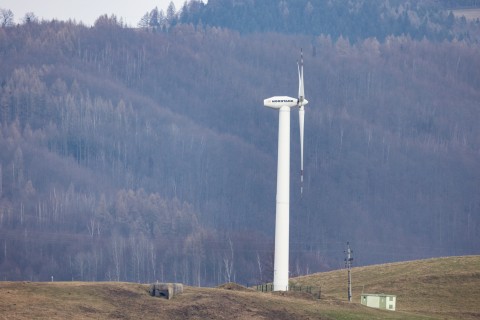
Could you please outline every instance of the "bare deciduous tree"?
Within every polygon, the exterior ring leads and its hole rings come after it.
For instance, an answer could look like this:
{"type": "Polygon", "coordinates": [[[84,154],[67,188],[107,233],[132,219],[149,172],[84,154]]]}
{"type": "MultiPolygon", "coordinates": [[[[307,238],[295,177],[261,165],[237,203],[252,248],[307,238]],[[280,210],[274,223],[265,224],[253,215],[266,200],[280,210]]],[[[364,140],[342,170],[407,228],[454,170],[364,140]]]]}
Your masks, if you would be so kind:
{"type": "Polygon", "coordinates": [[[232,241],[230,237],[228,237],[228,247],[227,251],[224,255],[223,259],[224,267],[224,278],[226,282],[231,282],[232,280],[233,271],[234,263],[234,250],[232,241]]]}
{"type": "Polygon", "coordinates": [[[8,9],[4,9],[0,8],[0,26],[3,27],[10,27],[14,25],[14,15],[12,11],[8,9]]]}

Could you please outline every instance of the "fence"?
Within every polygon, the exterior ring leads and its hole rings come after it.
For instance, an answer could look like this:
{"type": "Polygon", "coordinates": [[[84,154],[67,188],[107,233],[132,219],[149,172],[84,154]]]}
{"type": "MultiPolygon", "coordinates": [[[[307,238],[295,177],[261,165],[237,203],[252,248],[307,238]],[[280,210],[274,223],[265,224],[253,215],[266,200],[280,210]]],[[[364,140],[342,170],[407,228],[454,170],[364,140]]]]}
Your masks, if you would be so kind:
{"type": "MultiPolygon", "coordinates": [[[[321,299],[321,288],[309,286],[308,286],[289,285],[288,290],[288,291],[301,292],[305,292],[310,294],[317,299],[321,299]]],[[[261,284],[256,286],[256,290],[258,291],[265,292],[269,292],[274,291],[274,287],[271,283],[269,284],[261,284]]]]}

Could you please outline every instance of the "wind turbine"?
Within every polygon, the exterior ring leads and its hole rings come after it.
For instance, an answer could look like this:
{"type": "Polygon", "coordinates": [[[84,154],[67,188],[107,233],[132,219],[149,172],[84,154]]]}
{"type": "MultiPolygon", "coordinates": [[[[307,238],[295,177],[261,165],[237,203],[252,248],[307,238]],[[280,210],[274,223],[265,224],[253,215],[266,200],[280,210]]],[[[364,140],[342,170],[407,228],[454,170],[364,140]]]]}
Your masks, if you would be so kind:
{"type": "Polygon", "coordinates": [[[299,108],[300,141],[301,143],[301,181],[302,183],[301,192],[303,192],[303,144],[304,122],[304,107],[308,102],[304,96],[303,71],[303,53],[301,53],[301,60],[298,64],[299,92],[297,99],[286,96],[275,96],[264,100],[264,106],[279,110],[278,148],[277,177],[276,212],[275,239],[274,272],[273,291],[288,291],[289,248],[289,200],[290,178],[290,112],[292,108],[299,108]]]}

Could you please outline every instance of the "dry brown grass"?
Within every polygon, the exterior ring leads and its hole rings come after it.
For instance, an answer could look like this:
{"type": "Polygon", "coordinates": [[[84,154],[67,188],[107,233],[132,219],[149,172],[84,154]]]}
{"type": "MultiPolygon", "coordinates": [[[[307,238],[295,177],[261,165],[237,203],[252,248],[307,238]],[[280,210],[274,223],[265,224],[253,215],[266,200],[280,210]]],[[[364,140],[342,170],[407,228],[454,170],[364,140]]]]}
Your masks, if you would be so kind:
{"type": "Polygon", "coordinates": [[[245,291],[239,291],[220,289],[185,287],[184,293],[171,300],[150,297],[147,292],[147,285],[143,285],[124,283],[81,283],[77,282],[67,283],[56,282],[51,283],[7,282],[0,282],[0,319],[22,320],[27,319],[301,319],[327,319],[321,316],[320,305],[313,302],[303,302],[298,305],[290,298],[261,293],[249,290],[245,291]]]}
{"type": "MultiPolygon", "coordinates": [[[[362,291],[366,293],[383,293],[397,295],[397,311],[434,316],[444,319],[480,319],[480,256],[463,256],[423,260],[354,268],[352,270],[352,290],[354,302],[359,302],[362,291]]],[[[347,270],[340,270],[296,278],[292,281],[297,284],[317,286],[322,287],[322,296],[335,299],[346,300],[347,286],[347,270]]]]}
{"type": "Polygon", "coordinates": [[[191,319],[319,319],[403,319],[404,315],[364,308],[356,304],[349,304],[345,302],[328,300],[320,301],[306,299],[302,296],[263,293],[250,290],[241,291],[212,288],[202,288],[184,287],[184,293],[170,300],[152,297],[147,294],[147,285],[123,283],[60,283],[0,282],[0,319],[18,320],[33,319],[191,319]]]}
{"type": "Polygon", "coordinates": [[[479,317],[476,300],[480,297],[480,280],[479,271],[480,257],[461,257],[455,258],[429,260],[359,268],[353,269],[354,297],[357,302],[363,286],[365,291],[397,294],[399,312],[384,311],[363,307],[358,302],[349,303],[344,300],[346,271],[329,272],[295,279],[299,283],[322,286],[324,296],[320,301],[307,297],[299,293],[277,294],[256,292],[234,284],[227,284],[218,288],[204,288],[184,287],[184,293],[170,300],[152,297],[147,293],[148,285],[109,282],[99,283],[62,282],[44,283],[16,282],[0,282],[0,320],[49,319],[246,319],[428,319],[474,319],[479,317]]]}

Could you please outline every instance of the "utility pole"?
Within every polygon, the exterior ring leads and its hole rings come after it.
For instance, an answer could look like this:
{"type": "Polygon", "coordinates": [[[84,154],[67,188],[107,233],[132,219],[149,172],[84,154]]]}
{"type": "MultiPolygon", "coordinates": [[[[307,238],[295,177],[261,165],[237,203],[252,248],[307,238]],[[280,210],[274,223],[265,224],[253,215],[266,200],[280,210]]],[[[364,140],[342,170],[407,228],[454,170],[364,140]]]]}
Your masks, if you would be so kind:
{"type": "Polygon", "coordinates": [[[347,249],[343,252],[346,254],[345,263],[345,267],[347,268],[348,272],[348,301],[350,302],[352,301],[352,297],[351,278],[351,270],[353,259],[353,250],[351,250],[349,243],[348,241],[347,244],[347,249]]]}

